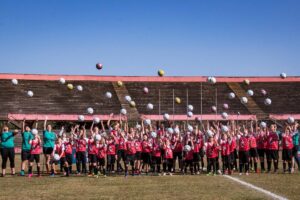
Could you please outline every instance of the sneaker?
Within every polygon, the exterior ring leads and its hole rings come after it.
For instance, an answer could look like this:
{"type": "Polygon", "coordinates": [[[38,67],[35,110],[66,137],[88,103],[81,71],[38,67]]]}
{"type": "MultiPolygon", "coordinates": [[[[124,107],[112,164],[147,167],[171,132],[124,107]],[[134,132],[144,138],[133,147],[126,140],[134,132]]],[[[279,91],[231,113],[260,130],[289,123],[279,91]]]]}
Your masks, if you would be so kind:
{"type": "Polygon", "coordinates": [[[249,176],[249,174],[250,173],[246,172],[246,176],[249,176]]]}
{"type": "Polygon", "coordinates": [[[55,177],[55,174],[51,174],[50,176],[51,178],[55,177]]]}
{"type": "Polygon", "coordinates": [[[166,173],[161,174],[164,176],[166,176],[166,173]]]}
{"type": "Polygon", "coordinates": [[[171,176],[173,176],[173,174],[171,173],[168,174],[171,176]]]}
{"type": "Polygon", "coordinates": [[[222,174],[221,170],[218,170],[217,173],[218,175],[222,175],[222,174]]]}
{"type": "Polygon", "coordinates": [[[198,171],[195,173],[198,175],[201,173],[198,171]]]}
{"type": "Polygon", "coordinates": [[[239,173],[240,177],[242,174],[243,173],[239,173]]]}

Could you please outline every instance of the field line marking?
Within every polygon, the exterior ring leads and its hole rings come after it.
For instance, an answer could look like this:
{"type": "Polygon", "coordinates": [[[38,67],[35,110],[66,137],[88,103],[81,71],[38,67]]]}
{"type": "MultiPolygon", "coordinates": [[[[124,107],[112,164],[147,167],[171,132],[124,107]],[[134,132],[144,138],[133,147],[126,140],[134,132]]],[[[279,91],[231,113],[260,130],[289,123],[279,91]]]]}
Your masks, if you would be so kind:
{"type": "Polygon", "coordinates": [[[241,180],[237,178],[232,177],[227,175],[222,176],[225,177],[236,182],[240,183],[240,184],[248,187],[258,191],[272,197],[272,198],[280,200],[288,200],[287,198],[283,197],[266,190],[259,187],[255,186],[251,184],[241,180]]]}

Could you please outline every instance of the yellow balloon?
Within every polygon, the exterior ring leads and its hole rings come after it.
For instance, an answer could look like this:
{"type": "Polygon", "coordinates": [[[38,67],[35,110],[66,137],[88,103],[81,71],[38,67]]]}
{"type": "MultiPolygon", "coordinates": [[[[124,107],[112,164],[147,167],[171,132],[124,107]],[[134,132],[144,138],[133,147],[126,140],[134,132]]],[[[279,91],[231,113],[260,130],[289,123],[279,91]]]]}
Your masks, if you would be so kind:
{"type": "Polygon", "coordinates": [[[74,88],[73,84],[69,84],[71,83],[67,84],[68,89],[71,90],[74,88]]]}
{"type": "Polygon", "coordinates": [[[136,105],[137,104],[133,101],[131,101],[130,104],[131,107],[135,107],[136,105]]]}
{"type": "Polygon", "coordinates": [[[122,81],[118,81],[117,84],[120,88],[121,87],[123,86],[123,82],[122,81]]]}
{"type": "Polygon", "coordinates": [[[164,76],[165,73],[163,69],[162,71],[161,68],[158,72],[158,74],[160,77],[164,76]]]}
{"type": "Polygon", "coordinates": [[[245,79],[244,82],[247,86],[248,85],[250,84],[250,81],[247,79],[245,79]]]}
{"type": "Polygon", "coordinates": [[[181,103],[181,99],[178,97],[176,97],[175,100],[176,103],[179,104],[181,103]]]}

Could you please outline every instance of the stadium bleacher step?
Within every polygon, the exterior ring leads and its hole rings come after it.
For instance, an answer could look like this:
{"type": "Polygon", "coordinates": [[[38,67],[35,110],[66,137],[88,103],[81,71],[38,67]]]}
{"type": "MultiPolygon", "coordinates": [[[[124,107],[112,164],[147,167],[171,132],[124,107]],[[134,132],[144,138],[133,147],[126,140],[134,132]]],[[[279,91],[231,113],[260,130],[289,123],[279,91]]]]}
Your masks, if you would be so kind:
{"type": "MultiPolygon", "coordinates": [[[[130,96],[130,95],[124,83],[122,87],[119,87],[117,83],[115,82],[112,83],[113,86],[119,101],[121,105],[121,107],[126,109],[128,113],[127,116],[128,116],[128,120],[135,120],[139,119],[140,115],[136,107],[131,107],[127,101],[126,102],[125,96],[130,96]]],[[[134,101],[135,101],[135,99],[131,99],[134,101]]]]}
{"type": "Polygon", "coordinates": [[[268,114],[266,114],[254,100],[252,97],[246,95],[246,91],[245,90],[240,84],[241,83],[232,82],[228,82],[227,84],[229,87],[236,95],[239,99],[243,97],[243,96],[247,96],[248,100],[248,103],[243,105],[248,109],[248,111],[252,114],[256,114],[258,119],[264,119],[268,118],[268,114]]]}

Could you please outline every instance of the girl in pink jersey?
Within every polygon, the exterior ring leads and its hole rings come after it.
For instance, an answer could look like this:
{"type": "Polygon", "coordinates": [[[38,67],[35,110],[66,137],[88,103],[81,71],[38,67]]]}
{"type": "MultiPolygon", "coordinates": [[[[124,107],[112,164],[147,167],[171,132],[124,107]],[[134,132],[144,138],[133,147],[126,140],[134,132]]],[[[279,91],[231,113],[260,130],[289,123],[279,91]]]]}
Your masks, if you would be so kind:
{"type": "Polygon", "coordinates": [[[117,139],[113,134],[110,134],[107,141],[107,169],[109,173],[114,173],[114,167],[116,159],[116,145],[115,143],[117,139]]]}
{"type": "Polygon", "coordinates": [[[213,167],[213,175],[216,175],[217,173],[217,166],[216,166],[219,149],[219,145],[215,139],[214,140],[213,136],[209,135],[208,143],[207,141],[205,144],[206,153],[207,159],[207,175],[212,175],[211,171],[213,167]]]}
{"type": "Polygon", "coordinates": [[[89,176],[96,175],[98,174],[97,165],[97,155],[98,151],[96,142],[96,136],[94,133],[88,141],[88,152],[89,168],[89,176]]]}
{"type": "Polygon", "coordinates": [[[286,168],[286,164],[288,164],[288,172],[291,173],[292,173],[292,165],[293,149],[293,145],[292,132],[290,127],[288,125],[285,129],[285,131],[282,135],[282,152],[283,168],[283,172],[285,173],[287,172],[286,168]]]}
{"type": "Polygon", "coordinates": [[[171,148],[171,144],[169,139],[167,139],[164,144],[163,146],[164,152],[164,158],[166,162],[167,168],[165,166],[163,170],[164,171],[163,175],[166,175],[166,173],[171,176],[174,174],[172,174],[173,162],[173,149],[171,148]],[[167,169],[168,167],[168,171],[167,169]]]}
{"type": "Polygon", "coordinates": [[[184,172],[186,175],[187,171],[188,166],[192,176],[193,174],[194,176],[194,168],[193,164],[194,158],[194,141],[192,140],[188,142],[187,141],[186,145],[189,145],[191,149],[189,151],[185,151],[184,154],[184,172]]]}
{"type": "Polygon", "coordinates": [[[34,138],[29,141],[29,143],[31,146],[30,153],[30,157],[29,162],[30,162],[29,166],[28,177],[31,178],[33,174],[32,171],[33,163],[35,160],[37,167],[37,172],[39,177],[41,176],[40,171],[40,156],[42,148],[41,145],[42,145],[41,142],[40,136],[37,134],[33,134],[34,138]]]}
{"type": "Polygon", "coordinates": [[[221,153],[222,159],[222,172],[223,174],[227,174],[231,175],[231,170],[230,153],[230,144],[228,140],[227,135],[228,134],[224,133],[220,142],[221,153]]]}
{"type": "Polygon", "coordinates": [[[162,143],[161,139],[157,138],[154,138],[152,142],[153,142],[152,157],[153,171],[155,175],[157,175],[161,173],[161,151],[162,143]]]}
{"type": "Polygon", "coordinates": [[[59,136],[54,147],[53,154],[52,152],[52,156],[53,158],[55,154],[59,155],[59,160],[55,160],[53,159],[51,163],[51,176],[53,177],[55,174],[55,167],[58,163],[59,162],[63,165],[65,172],[65,173],[68,178],[69,174],[68,163],[67,163],[65,155],[65,147],[62,141],[62,138],[60,137],[59,136]]]}
{"type": "Polygon", "coordinates": [[[98,152],[97,157],[98,173],[99,176],[99,172],[102,172],[103,176],[106,177],[105,159],[106,157],[107,147],[106,142],[104,138],[103,139],[102,137],[100,142],[96,141],[97,143],[98,152]]]}
{"type": "Polygon", "coordinates": [[[142,148],[141,133],[136,132],[135,135],[135,144],[136,152],[135,159],[136,157],[135,162],[135,169],[137,174],[140,174],[141,166],[142,158],[141,156],[142,152],[142,148]]]}

